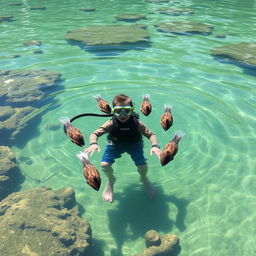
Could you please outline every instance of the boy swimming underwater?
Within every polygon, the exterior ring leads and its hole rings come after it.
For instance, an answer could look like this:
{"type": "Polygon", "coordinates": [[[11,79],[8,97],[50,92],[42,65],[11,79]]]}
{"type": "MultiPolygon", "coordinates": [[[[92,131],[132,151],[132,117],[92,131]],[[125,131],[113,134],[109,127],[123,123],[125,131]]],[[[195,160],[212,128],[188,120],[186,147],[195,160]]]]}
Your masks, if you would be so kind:
{"type": "Polygon", "coordinates": [[[160,157],[161,150],[158,145],[156,135],[146,127],[146,125],[139,120],[138,115],[134,112],[134,106],[131,98],[123,94],[115,96],[112,103],[113,105],[113,115],[112,119],[106,122],[90,135],[90,146],[84,151],[92,155],[97,149],[100,153],[100,148],[98,144],[98,138],[104,134],[108,133],[107,140],[108,138],[108,144],[105,149],[101,162],[102,169],[107,177],[107,182],[102,194],[103,200],[107,202],[113,202],[113,189],[116,178],[113,174],[112,164],[114,163],[116,158],[120,158],[123,153],[126,152],[130,155],[135,164],[140,175],[140,179],[147,190],[150,197],[154,197],[155,191],[147,176],[148,167],[144,156],[143,147],[142,135],[148,138],[151,143],[151,147],[150,154],[156,154],[159,159],[160,157]]]}

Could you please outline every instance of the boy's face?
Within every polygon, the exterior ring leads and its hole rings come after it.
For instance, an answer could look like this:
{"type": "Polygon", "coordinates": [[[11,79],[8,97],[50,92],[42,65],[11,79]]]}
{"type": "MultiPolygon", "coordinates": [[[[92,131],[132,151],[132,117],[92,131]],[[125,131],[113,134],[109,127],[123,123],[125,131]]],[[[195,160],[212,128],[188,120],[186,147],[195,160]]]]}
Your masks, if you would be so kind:
{"type": "Polygon", "coordinates": [[[115,117],[116,115],[117,120],[119,120],[121,122],[126,122],[130,117],[133,112],[133,108],[129,105],[116,105],[113,109],[115,117]]]}

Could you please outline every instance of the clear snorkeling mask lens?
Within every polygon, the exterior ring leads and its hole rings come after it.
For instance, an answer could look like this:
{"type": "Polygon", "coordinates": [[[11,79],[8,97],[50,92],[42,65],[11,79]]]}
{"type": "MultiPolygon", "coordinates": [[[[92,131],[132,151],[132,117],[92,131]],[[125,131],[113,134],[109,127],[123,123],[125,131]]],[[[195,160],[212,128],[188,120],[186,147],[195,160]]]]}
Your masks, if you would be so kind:
{"type": "Polygon", "coordinates": [[[128,106],[117,106],[112,109],[113,113],[115,116],[119,116],[122,115],[127,116],[131,115],[134,109],[134,107],[128,106]]]}

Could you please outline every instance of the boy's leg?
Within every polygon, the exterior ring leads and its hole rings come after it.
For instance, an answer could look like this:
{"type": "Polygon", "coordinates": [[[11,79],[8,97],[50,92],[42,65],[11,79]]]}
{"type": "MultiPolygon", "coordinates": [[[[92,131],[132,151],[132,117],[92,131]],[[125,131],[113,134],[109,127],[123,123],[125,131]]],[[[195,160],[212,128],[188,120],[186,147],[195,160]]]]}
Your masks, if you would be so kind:
{"type": "Polygon", "coordinates": [[[136,143],[132,145],[132,146],[127,152],[131,157],[137,167],[137,171],[139,172],[140,176],[140,180],[144,185],[147,191],[150,198],[153,198],[155,195],[155,190],[153,186],[147,177],[148,167],[146,163],[146,159],[144,156],[143,143],[144,142],[140,141],[136,143]]]}
{"type": "Polygon", "coordinates": [[[114,163],[116,158],[120,158],[121,156],[121,152],[118,147],[117,145],[108,144],[106,148],[101,161],[101,166],[103,171],[107,177],[107,182],[102,194],[102,197],[104,201],[108,202],[112,202],[113,200],[113,190],[114,184],[116,179],[113,174],[112,164],[114,163]]]}
{"type": "Polygon", "coordinates": [[[102,197],[104,201],[108,202],[112,202],[113,200],[113,189],[116,178],[115,177],[113,174],[113,169],[111,165],[113,164],[106,162],[101,162],[101,166],[103,171],[107,177],[107,182],[102,194],[102,197]]]}

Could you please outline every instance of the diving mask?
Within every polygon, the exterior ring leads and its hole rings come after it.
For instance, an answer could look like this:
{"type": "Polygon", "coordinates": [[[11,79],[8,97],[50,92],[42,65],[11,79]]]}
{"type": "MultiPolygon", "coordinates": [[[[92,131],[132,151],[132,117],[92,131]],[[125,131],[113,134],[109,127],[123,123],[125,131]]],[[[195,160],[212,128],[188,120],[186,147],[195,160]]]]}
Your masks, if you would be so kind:
{"type": "Polygon", "coordinates": [[[134,109],[134,107],[128,106],[115,106],[112,110],[115,116],[118,116],[122,115],[127,116],[131,115],[134,109]]]}

